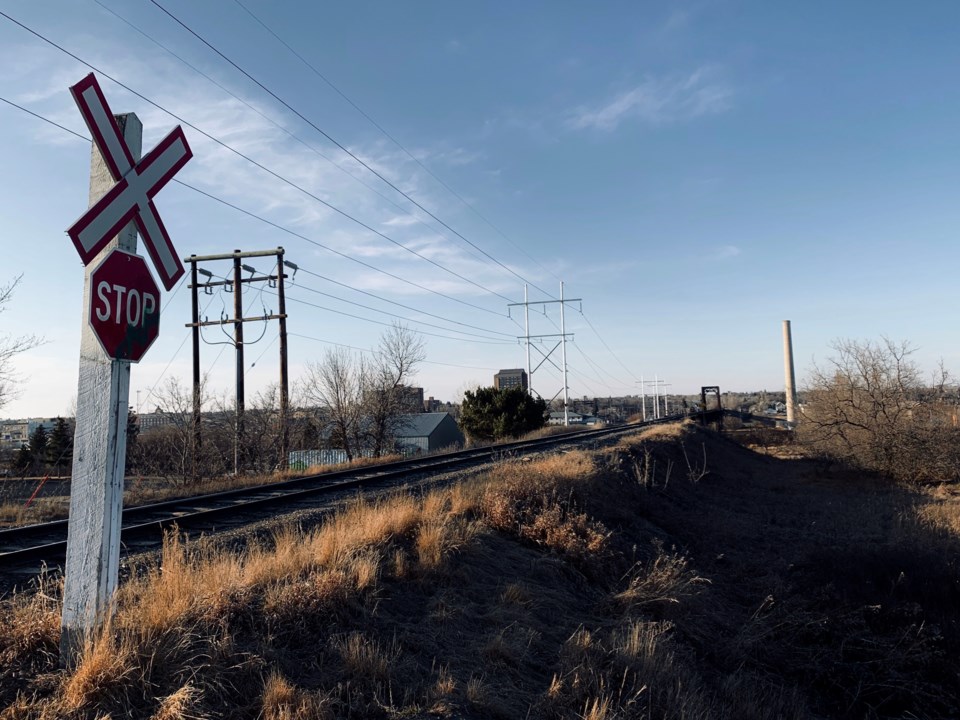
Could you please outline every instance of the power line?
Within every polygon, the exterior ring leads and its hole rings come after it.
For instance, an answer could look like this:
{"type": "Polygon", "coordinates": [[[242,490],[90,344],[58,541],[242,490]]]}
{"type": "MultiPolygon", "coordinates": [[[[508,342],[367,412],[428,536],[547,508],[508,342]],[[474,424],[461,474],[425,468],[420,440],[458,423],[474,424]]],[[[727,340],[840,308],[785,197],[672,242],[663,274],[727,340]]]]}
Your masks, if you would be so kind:
{"type": "MultiPolygon", "coordinates": [[[[587,317],[580,308],[580,313],[591,329],[611,355],[624,369],[634,380],[635,382],[639,380],[637,378],[633,373],[620,359],[614,352],[593,325],[587,317]]],[[[622,380],[618,380],[618,382],[622,382],[622,380]]]]}
{"type": "MultiPolygon", "coordinates": [[[[333,341],[323,339],[298,333],[290,333],[289,335],[313,341],[376,355],[378,351],[371,350],[333,341]]],[[[435,361],[421,360],[422,363],[427,364],[477,370],[495,370],[497,368],[476,366],[472,366],[435,361]]]]}
{"type": "Polygon", "coordinates": [[[345,153],[390,187],[451,232],[487,257],[506,271],[549,296],[549,294],[498,260],[457,231],[363,160],[279,96],[172,13],[156,0],[150,0],[153,4],[198,40],[263,90],[345,153]]]}
{"type": "MultiPolygon", "coordinates": [[[[288,296],[288,300],[347,317],[387,327],[392,327],[391,324],[375,320],[343,311],[316,304],[296,297],[288,296]]],[[[418,330],[419,334],[462,342],[498,345],[512,345],[516,343],[505,341],[483,340],[472,340],[418,330]]]]}
{"type": "MultiPolygon", "coordinates": [[[[291,285],[290,289],[297,288],[304,290],[368,310],[384,314],[398,319],[444,330],[458,332],[468,336],[479,337],[486,339],[494,339],[487,335],[479,335],[442,326],[422,321],[409,318],[343,298],[300,283],[296,285],[291,285]]],[[[503,333],[488,330],[471,325],[472,328],[481,330],[485,332],[498,334],[507,337],[513,338],[515,336],[508,333],[503,333]]]]}
{"type": "MultiPolygon", "coordinates": [[[[234,204],[217,197],[212,194],[190,185],[181,181],[175,180],[179,184],[200,194],[268,225],[299,238],[333,253],[344,258],[360,264],[368,268],[386,275],[400,281],[411,285],[420,289],[459,303],[463,304],[500,316],[500,314],[469,302],[456,298],[418,284],[383,270],[363,261],[341,252],[335,250],[301,234],[295,232],[269,220],[244,209],[234,204]]],[[[272,172],[220,141],[175,115],[158,104],[148,99],[112,77],[93,66],[36,32],[15,20],[1,11],[0,15],[22,28],[60,50],[79,62],[102,74],[133,94],[196,130],[210,139],[220,144],[261,168],[272,174],[272,172]]],[[[0,96],[0,101],[33,117],[60,129],[82,140],[89,142],[89,138],[63,125],[41,115],[23,106],[0,96]]],[[[305,272],[356,291],[369,295],[385,302],[392,303],[410,310],[433,316],[444,321],[467,326],[469,325],[456,320],[452,320],[420,310],[411,307],[373,294],[331,279],[308,270],[304,269],[305,272]]],[[[581,310],[580,311],[588,325],[604,346],[624,369],[631,375],[634,374],[630,370],[617,356],[599,333],[595,327],[581,310]]],[[[623,383],[621,379],[617,378],[605,370],[589,359],[584,350],[578,344],[577,348],[588,362],[598,370],[608,375],[618,382],[623,383]]],[[[487,330],[474,326],[469,326],[478,329],[497,334],[508,335],[499,331],[487,330]]],[[[171,359],[161,376],[160,380],[175,358],[171,359]]],[[[314,306],[322,309],[326,309],[332,312],[339,312],[337,311],[319,306],[314,306]]],[[[438,336],[448,339],[459,339],[448,336],[438,336]]],[[[175,295],[183,283],[174,290],[175,295]]],[[[341,298],[335,298],[345,302],[352,302],[341,298]]],[[[377,322],[364,318],[358,318],[372,322],[377,322]]],[[[370,308],[365,308],[380,312],[385,312],[370,308]]],[[[407,320],[411,322],[422,322],[418,321],[407,320]]],[[[183,342],[177,352],[182,348],[183,342]]],[[[379,234],[377,230],[372,231],[379,234]]],[[[153,388],[150,389],[152,394],[153,388]]]]}
{"type": "MultiPolygon", "coordinates": [[[[492,330],[489,330],[457,321],[448,319],[398,303],[380,297],[372,293],[354,288],[344,283],[327,278],[306,268],[301,267],[300,270],[306,273],[317,277],[374,297],[381,300],[402,306],[415,312],[422,312],[446,321],[467,326],[473,328],[496,334],[512,337],[510,334],[492,330]]],[[[0,96],[1,101],[36,118],[67,132],[84,141],[89,142],[90,139],[79,133],[7,99],[0,96]]],[[[291,288],[301,288],[331,297],[347,303],[354,304],[364,308],[378,312],[382,312],[407,321],[427,325],[433,327],[440,327],[421,321],[413,320],[372,308],[340,298],[330,295],[301,284],[291,286],[291,288]]],[[[305,301],[291,296],[289,299],[296,302],[350,317],[381,325],[388,325],[374,320],[336,310],[305,301]]],[[[185,338],[184,338],[158,378],[151,387],[144,402],[146,402],[153,394],[156,387],[161,381],[181,350],[189,336],[189,331],[185,338]]],[[[281,229],[283,228],[271,222],[242,209],[185,183],[175,180],[186,187],[227,205],[244,213],[250,215],[281,229]]],[[[422,334],[429,335],[441,338],[456,340],[463,342],[483,342],[481,341],[473,341],[462,338],[423,332],[422,334]]],[[[509,345],[513,342],[488,342],[484,344],[504,344],[509,345]]],[[[203,311],[205,313],[213,301],[213,296],[204,308],[203,311]]],[[[223,351],[223,347],[213,363],[215,365],[223,351]]],[[[183,285],[182,281],[176,290],[175,288],[174,294],[183,285]]],[[[471,333],[460,333],[466,335],[474,335],[471,333]]],[[[258,295],[251,302],[251,307],[253,302],[257,299],[258,295]]],[[[358,261],[365,265],[362,261],[358,261]]],[[[457,298],[449,298],[455,300],[457,298]]]]}
{"type": "MultiPolygon", "coordinates": [[[[302,234],[292,230],[183,181],[175,178],[173,182],[216,202],[287,234],[305,241],[340,257],[423,291],[466,306],[501,317],[502,314],[488,309],[465,300],[460,299],[430,288],[402,277],[328,246],[302,234]]],[[[12,101],[0,96],[1,101],[33,117],[62,130],[86,142],[91,142],[90,138],[12,101]]],[[[375,296],[379,299],[416,311],[427,313],[396,302],[375,296]]],[[[365,291],[337,282],[356,291],[371,295],[365,291]]]]}
{"type": "Polygon", "coordinates": [[[220,146],[296,190],[363,228],[431,264],[488,293],[509,301],[510,299],[454,271],[406,246],[347,212],[320,197],[207,132],[140,93],[96,66],[84,60],[38,32],[0,11],[0,15],[60,51],[110,80],[137,97],[146,102],[220,146]]]}
{"type": "MultiPolygon", "coordinates": [[[[424,220],[385,195],[377,189],[339,164],[312,145],[288,129],[261,110],[192,64],[166,45],[156,39],[127,19],[122,16],[99,0],[92,1],[149,41],[231,97],[238,101],[282,132],[379,197],[432,232],[439,232],[436,228],[428,224],[424,220]]],[[[479,256],[473,255],[476,259],[480,260],[479,256]]]]}
{"type": "Polygon", "coordinates": [[[245,209],[237,205],[175,178],[173,181],[208,198],[292,236],[296,237],[345,259],[363,266],[411,286],[449,300],[503,318],[503,314],[427,287],[377,267],[371,264],[342,252],[245,209]]]}
{"type": "MultiPolygon", "coordinates": [[[[431,170],[405,147],[384,128],[291,46],[286,42],[271,28],[239,0],[233,0],[239,6],[328,86],[342,98],[389,140],[393,143],[432,178],[484,222],[528,258],[559,281],[561,279],[544,266],[510,238],[498,227],[431,170]]],[[[552,297],[549,293],[545,293],[548,297],[552,297]]]]}
{"type": "Polygon", "coordinates": [[[347,284],[334,279],[314,272],[300,265],[300,271],[326,281],[351,290],[374,298],[383,302],[389,303],[397,306],[451,323],[485,331],[490,333],[514,337],[513,334],[486,329],[456,320],[451,319],[392,300],[383,297],[371,292],[351,286],[347,284]]]}

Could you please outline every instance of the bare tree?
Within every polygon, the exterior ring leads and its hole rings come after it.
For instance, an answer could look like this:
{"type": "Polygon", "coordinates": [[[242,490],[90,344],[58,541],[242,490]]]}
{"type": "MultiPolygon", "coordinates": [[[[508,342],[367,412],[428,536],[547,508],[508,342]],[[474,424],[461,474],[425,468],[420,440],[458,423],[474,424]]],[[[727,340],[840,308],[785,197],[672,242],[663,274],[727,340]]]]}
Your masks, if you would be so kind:
{"type": "MultiPolygon", "coordinates": [[[[33,348],[42,343],[42,339],[32,335],[27,335],[16,337],[11,337],[0,335],[0,409],[16,396],[16,385],[18,377],[12,366],[13,359],[18,355],[33,348]]],[[[22,280],[21,274],[7,284],[0,287],[0,315],[5,311],[14,291],[22,280]]]]}
{"type": "Polygon", "coordinates": [[[956,449],[957,432],[941,406],[923,400],[925,394],[918,367],[909,359],[914,350],[905,342],[897,343],[885,337],[880,343],[839,340],[832,345],[837,354],[829,360],[827,366],[814,368],[806,395],[799,432],[800,437],[826,455],[897,478],[918,480],[949,479],[956,477],[960,463],[956,449]]]}
{"type": "Polygon", "coordinates": [[[316,421],[321,435],[328,434],[331,445],[344,450],[351,461],[358,454],[362,389],[367,370],[364,362],[342,347],[326,350],[322,361],[308,363],[300,390],[306,405],[316,408],[317,412],[316,421]]]}
{"type": "Polygon", "coordinates": [[[245,415],[245,444],[247,469],[258,473],[269,473],[277,469],[280,463],[279,451],[280,447],[279,384],[275,382],[269,384],[262,390],[256,393],[247,407],[245,415]]]}
{"type": "Polygon", "coordinates": [[[171,377],[160,387],[153,390],[152,394],[157,409],[152,415],[156,417],[157,425],[149,430],[141,430],[127,457],[128,467],[136,467],[141,473],[177,477],[184,482],[190,475],[192,428],[192,391],[183,385],[177,378],[171,377]]]}
{"type": "MultiPolygon", "coordinates": [[[[153,426],[146,429],[142,427],[128,457],[128,465],[136,468],[139,473],[171,478],[176,484],[186,484],[196,473],[197,478],[217,476],[232,468],[234,428],[232,407],[226,396],[209,398],[207,391],[207,377],[201,382],[201,403],[206,410],[203,416],[201,446],[195,469],[192,464],[193,442],[193,389],[185,385],[177,378],[172,377],[151,393],[157,408],[155,412],[145,415],[153,417],[153,426]]],[[[140,423],[147,419],[141,414],[140,423]]]]}
{"type": "Polygon", "coordinates": [[[364,392],[366,430],[373,456],[379,457],[389,451],[393,436],[399,428],[400,418],[406,410],[405,393],[409,383],[415,375],[419,365],[425,358],[425,345],[422,337],[403,325],[395,323],[381,337],[364,392]]]}
{"type": "Polygon", "coordinates": [[[378,457],[388,452],[401,415],[408,410],[404,402],[409,398],[407,386],[425,356],[424,344],[420,336],[401,325],[394,325],[381,336],[378,348],[369,361],[342,348],[328,350],[320,362],[309,363],[298,390],[304,405],[315,407],[315,421],[321,435],[326,435],[331,446],[343,449],[351,460],[365,452],[378,457]]]}

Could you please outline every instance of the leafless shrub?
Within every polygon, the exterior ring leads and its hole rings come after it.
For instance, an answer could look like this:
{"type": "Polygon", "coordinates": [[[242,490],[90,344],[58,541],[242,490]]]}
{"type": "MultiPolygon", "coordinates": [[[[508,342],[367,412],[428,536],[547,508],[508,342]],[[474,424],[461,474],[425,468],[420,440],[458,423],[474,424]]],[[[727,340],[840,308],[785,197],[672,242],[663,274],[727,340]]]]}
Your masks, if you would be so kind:
{"type": "Polygon", "coordinates": [[[906,341],[898,344],[885,337],[881,343],[840,340],[833,344],[836,355],[830,358],[826,367],[815,367],[810,380],[798,433],[803,441],[826,456],[900,480],[921,482],[955,480],[960,477],[960,435],[956,427],[957,407],[938,403],[921,385],[919,369],[910,359],[913,350],[906,341]]]}
{"type": "MultiPolygon", "coordinates": [[[[12,367],[12,362],[15,357],[41,344],[43,340],[37,336],[29,335],[14,337],[0,336],[0,409],[17,395],[16,385],[19,378],[12,367]]],[[[22,278],[21,274],[5,285],[0,286],[0,313],[4,312],[22,278]]]]}

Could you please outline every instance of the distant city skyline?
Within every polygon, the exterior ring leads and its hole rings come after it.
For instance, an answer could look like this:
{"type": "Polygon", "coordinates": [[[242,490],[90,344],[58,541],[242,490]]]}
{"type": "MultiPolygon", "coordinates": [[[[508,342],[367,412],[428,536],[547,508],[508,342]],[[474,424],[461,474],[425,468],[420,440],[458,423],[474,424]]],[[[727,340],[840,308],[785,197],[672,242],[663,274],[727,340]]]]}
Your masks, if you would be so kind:
{"type": "MultiPolygon", "coordinates": [[[[289,288],[291,378],[294,386],[308,364],[336,344],[369,353],[386,325],[398,320],[424,335],[427,357],[416,380],[426,396],[455,401],[465,388],[490,384],[499,369],[526,367],[522,313],[510,303],[560,297],[584,299],[565,313],[571,398],[638,395],[640,377],[665,379],[674,394],[694,395],[702,384],[736,392],[783,389],[781,321],[790,319],[800,388],[814,363],[826,361],[837,338],[909,340],[918,350],[912,358],[929,375],[939,361],[960,373],[951,270],[958,263],[960,97],[953,91],[960,6],[940,1],[917,7],[814,3],[793,7],[726,0],[662,4],[532,2],[514,6],[268,3],[160,1],[160,5],[102,0],[9,0],[0,14],[0,123],[4,172],[0,194],[0,286],[23,274],[20,286],[0,318],[0,336],[41,335],[47,342],[15,359],[21,395],[0,410],[3,418],[67,416],[76,398],[82,269],[65,231],[86,209],[90,149],[85,129],[67,89],[94,69],[115,112],[136,112],[144,126],[145,149],[181,124],[196,156],[155,200],[180,256],[282,247],[300,269],[289,288]],[[248,73],[247,77],[173,19],[172,15],[248,73]]],[[[160,337],[132,374],[130,404],[153,409],[152,391],[172,379],[190,383],[189,294],[183,283],[164,296],[160,337]]],[[[262,339],[247,348],[246,390],[250,397],[278,378],[276,329],[266,326],[262,339]]],[[[234,360],[222,334],[208,332],[201,352],[215,394],[232,393],[234,360]]],[[[545,361],[529,381],[547,400],[562,390],[559,369],[545,361]]],[[[531,335],[559,334],[559,308],[530,312],[531,335]]],[[[220,291],[204,297],[206,317],[230,311],[230,296],[220,291]]],[[[268,288],[248,296],[254,310],[276,310],[276,298],[268,288]]]]}

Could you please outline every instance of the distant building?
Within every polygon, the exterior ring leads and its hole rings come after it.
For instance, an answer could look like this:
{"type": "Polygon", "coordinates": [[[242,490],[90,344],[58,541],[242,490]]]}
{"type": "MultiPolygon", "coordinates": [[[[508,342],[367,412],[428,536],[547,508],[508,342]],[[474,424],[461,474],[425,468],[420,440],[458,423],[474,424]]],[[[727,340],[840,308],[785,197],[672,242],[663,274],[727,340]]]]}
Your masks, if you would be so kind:
{"type": "MultiPolygon", "coordinates": [[[[564,413],[561,411],[555,411],[550,413],[546,424],[553,425],[564,425],[564,413]]],[[[579,424],[585,424],[585,418],[588,417],[569,410],[567,414],[568,421],[570,425],[579,424]]],[[[592,418],[595,422],[596,418],[592,418]]]]}
{"type": "Polygon", "coordinates": [[[424,404],[424,393],[423,388],[419,387],[403,386],[399,388],[400,392],[400,404],[403,412],[408,413],[416,413],[423,412],[424,404]]]}
{"type": "Polygon", "coordinates": [[[28,443],[29,435],[29,425],[27,420],[9,420],[0,423],[0,441],[4,447],[9,447],[18,448],[22,445],[28,443]]]}
{"type": "Polygon", "coordinates": [[[494,386],[497,390],[501,390],[515,387],[519,387],[524,390],[528,390],[528,380],[526,371],[522,369],[501,369],[494,377],[494,386]]]}
{"type": "Polygon", "coordinates": [[[456,422],[449,413],[420,413],[401,416],[394,434],[397,446],[406,453],[427,452],[464,444],[465,439],[456,422]]]}
{"type": "Polygon", "coordinates": [[[53,430],[57,418],[27,418],[29,419],[0,421],[0,443],[3,447],[16,448],[29,443],[29,437],[35,432],[38,427],[43,426],[48,434],[53,430]]]}
{"type": "Polygon", "coordinates": [[[176,418],[170,413],[161,411],[150,413],[143,413],[136,415],[136,420],[141,433],[148,432],[164,426],[174,424],[176,418]]]}
{"type": "Polygon", "coordinates": [[[449,413],[455,419],[459,418],[460,406],[454,403],[447,401],[441,401],[437,400],[431,396],[424,401],[424,406],[423,411],[428,413],[441,412],[449,413]]]}

